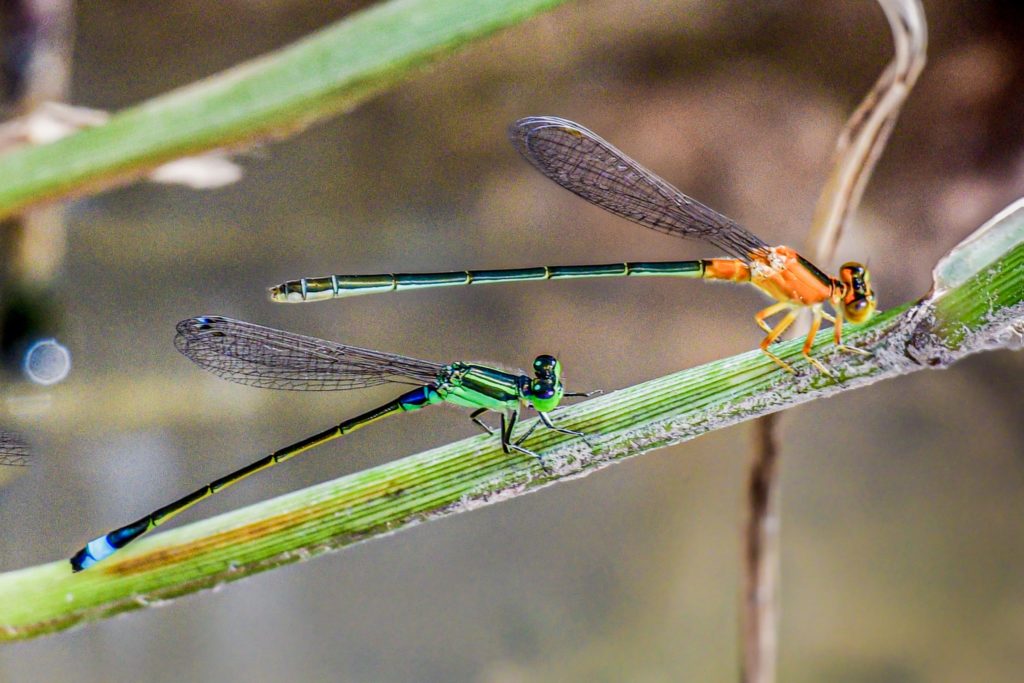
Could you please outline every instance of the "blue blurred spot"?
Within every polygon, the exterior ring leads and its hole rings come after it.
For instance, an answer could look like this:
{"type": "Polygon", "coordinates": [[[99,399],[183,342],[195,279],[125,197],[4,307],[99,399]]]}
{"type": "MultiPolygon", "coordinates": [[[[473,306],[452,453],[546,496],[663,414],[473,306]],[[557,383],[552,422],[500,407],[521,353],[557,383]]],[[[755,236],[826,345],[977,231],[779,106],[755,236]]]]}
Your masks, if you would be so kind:
{"type": "Polygon", "coordinates": [[[23,364],[23,369],[27,377],[33,382],[43,385],[51,385],[63,381],[69,374],[71,367],[71,358],[69,350],[54,339],[45,339],[37,342],[30,347],[26,353],[23,364]]]}

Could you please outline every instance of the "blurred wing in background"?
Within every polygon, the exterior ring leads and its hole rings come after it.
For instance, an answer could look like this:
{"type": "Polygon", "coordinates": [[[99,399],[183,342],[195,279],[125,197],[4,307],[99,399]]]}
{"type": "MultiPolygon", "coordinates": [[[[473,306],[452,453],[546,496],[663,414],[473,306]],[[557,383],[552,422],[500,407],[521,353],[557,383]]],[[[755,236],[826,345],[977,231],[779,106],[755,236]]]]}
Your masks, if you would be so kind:
{"type": "Polygon", "coordinates": [[[27,443],[19,434],[1,429],[0,430],[0,466],[27,466],[29,463],[31,452],[27,443]]]}

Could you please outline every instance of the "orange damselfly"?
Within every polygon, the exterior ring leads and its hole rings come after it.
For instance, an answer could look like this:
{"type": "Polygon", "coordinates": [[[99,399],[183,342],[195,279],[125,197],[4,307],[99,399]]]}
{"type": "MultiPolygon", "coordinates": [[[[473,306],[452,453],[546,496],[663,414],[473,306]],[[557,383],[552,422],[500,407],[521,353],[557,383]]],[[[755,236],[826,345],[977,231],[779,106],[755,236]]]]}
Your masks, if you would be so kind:
{"type": "Polygon", "coordinates": [[[421,273],[330,276],[289,281],[270,289],[272,299],[281,302],[305,302],[377,292],[500,282],[626,276],[699,278],[752,284],[776,301],[756,314],[755,321],[767,333],[759,347],[780,367],[794,373],[792,366],[768,348],[791,326],[801,310],[810,309],[813,320],[802,351],[804,357],[820,371],[831,376],[827,367],[811,355],[811,346],[824,318],[833,323],[835,344],[843,351],[868,355],[865,351],[841,343],[843,320],[858,324],[871,316],[876,305],[867,268],[851,261],[841,266],[837,278],[827,275],[790,247],[769,245],[732,220],[689,197],[583,126],[558,117],[528,117],[515,122],[509,130],[513,146],[541,173],[578,196],[610,212],[644,226],[674,236],[704,240],[727,253],[731,257],[671,262],[636,262],[575,266],[542,266],[532,268],[421,273]],[[772,325],[767,321],[780,313],[784,315],[772,325]],[[832,315],[823,309],[826,303],[832,308],[832,315]]]}

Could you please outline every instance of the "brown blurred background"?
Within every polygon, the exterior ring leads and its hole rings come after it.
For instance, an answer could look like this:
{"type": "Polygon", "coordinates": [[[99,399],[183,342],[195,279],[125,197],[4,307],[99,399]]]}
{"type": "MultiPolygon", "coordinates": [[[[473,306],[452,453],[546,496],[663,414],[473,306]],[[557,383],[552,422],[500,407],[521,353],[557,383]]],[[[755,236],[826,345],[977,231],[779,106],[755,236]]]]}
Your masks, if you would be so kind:
{"type": "MultiPolygon", "coordinates": [[[[617,388],[754,347],[761,335],[751,320],[762,300],[748,289],[656,280],[541,283],[372,297],[307,306],[271,305],[263,288],[288,278],[337,272],[419,271],[715,256],[714,250],[645,231],[584,204],[533,171],[506,143],[505,127],[520,115],[555,114],[582,122],[698,199],[739,220],[770,242],[801,246],[839,129],[890,57],[892,39],[875,2],[577,1],[470,48],[339,119],[245,156],[246,177],[237,185],[209,193],[143,183],[76,202],[67,209],[67,256],[51,301],[75,364],[68,381],[48,390],[20,384],[7,389],[8,421],[33,436],[36,466],[0,491],[0,570],[63,558],[84,542],[260,455],[381,402],[390,394],[290,395],[237,386],[203,373],[173,350],[173,325],[184,316],[215,313],[432,360],[483,359],[523,366],[541,351],[560,355],[573,389],[617,388]]],[[[0,649],[0,679],[16,681],[274,680],[448,682],[736,680],[740,522],[751,426],[742,425],[522,498],[76,631],[0,649]]],[[[1024,667],[1024,355],[1001,351],[971,358],[948,371],[920,373],[789,411],[783,420],[781,679],[793,682],[1019,681],[1024,667]]],[[[868,261],[884,308],[918,297],[929,288],[931,267],[950,247],[1024,192],[1024,11],[1010,1],[927,1],[931,58],[902,116],[838,258],[868,261]]],[[[71,99],[76,104],[116,110],[272,50],[355,10],[360,4],[281,0],[216,2],[80,2],[71,99]]],[[[214,499],[186,517],[191,521],[473,434],[465,414],[441,409],[382,423],[214,499]]]]}

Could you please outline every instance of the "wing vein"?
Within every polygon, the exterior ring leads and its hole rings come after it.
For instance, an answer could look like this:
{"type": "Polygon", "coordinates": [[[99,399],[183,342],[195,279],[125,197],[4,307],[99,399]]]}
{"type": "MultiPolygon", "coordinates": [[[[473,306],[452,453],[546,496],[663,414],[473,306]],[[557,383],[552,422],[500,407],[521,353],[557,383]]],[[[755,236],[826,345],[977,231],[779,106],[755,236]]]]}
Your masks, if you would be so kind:
{"type": "Polygon", "coordinates": [[[444,365],[301,335],[219,316],[202,316],[181,321],[177,326],[176,347],[182,354],[204,369],[224,379],[245,385],[263,388],[309,391],[349,390],[389,383],[420,385],[435,382],[444,365]]]}
{"type": "Polygon", "coordinates": [[[738,258],[749,260],[752,255],[766,252],[769,245],[730,219],[686,195],[586,128],[567,120],[555,117],[528,117],[514,123],[509,132],[510,139],[522,156],[547,177],[580,197],[612,213],[657,231],[676,236],[703,240],[738,258]]]}

